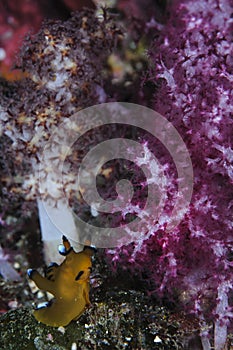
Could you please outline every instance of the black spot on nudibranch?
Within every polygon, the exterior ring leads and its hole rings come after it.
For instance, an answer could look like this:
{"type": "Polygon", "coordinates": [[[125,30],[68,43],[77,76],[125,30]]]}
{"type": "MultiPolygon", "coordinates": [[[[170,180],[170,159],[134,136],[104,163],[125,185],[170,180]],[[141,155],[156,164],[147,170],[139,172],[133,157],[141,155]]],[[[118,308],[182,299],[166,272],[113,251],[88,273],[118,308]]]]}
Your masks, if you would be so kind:
{"type": "Polygon", "coordinates": [[[48,281],[49,280],[53,280],[54,276],[52,273],[51,275],[47,276],[48,281]]]}
{"type": "Polygon", "coordinates": [[[80,279],[79,278],[83,275],[84,271],[80,271],[76,277],[75,279],[76,281],[80,279]]]}

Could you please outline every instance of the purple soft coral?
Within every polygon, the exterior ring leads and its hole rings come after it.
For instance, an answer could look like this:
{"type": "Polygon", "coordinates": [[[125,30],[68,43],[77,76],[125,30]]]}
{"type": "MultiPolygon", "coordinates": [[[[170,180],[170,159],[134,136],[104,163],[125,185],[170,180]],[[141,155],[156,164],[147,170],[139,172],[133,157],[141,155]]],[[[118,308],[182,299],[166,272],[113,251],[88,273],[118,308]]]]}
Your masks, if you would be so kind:
{"type": "MultiPolygon", "coordinates": [[[[185,218],[172,234],[168,234],[162,229],[156,229],[151,219],[152,236],[143,241],[134,242],[133,246],[121,248],[116,251],[109,251],[109,257],[113,262],[120,261],[125,266],[131,266],[134,272],[150,271],[148,285],[157,292],[168,295],[172,298],[174,291],[178,291],[180,300],[188,309],[196,314],[202,319],[214,314],[215,320],[215,349],[221,349],[226,339],[226,328],[232,316],[230,309],[229,293],[233,286],[232,247],[232,232],[233,180],[232,163],[233,159],[232,138],[233,131],[232,114],[233,109],[232,104],[232,22],[230,1],[224,0],[220,1],[214,0],[204,1],[175,1],[172,5],[170,18],[151,48],[150,55],[153,65],[148,73],[149,79],[158,87],[154,97],[153,108],[167,118],[178,130],[189,150],[194,168],[194,192],[189,211],[185,218]]],[[[168,161],[167,168],[171,169],[168,161]]]]}

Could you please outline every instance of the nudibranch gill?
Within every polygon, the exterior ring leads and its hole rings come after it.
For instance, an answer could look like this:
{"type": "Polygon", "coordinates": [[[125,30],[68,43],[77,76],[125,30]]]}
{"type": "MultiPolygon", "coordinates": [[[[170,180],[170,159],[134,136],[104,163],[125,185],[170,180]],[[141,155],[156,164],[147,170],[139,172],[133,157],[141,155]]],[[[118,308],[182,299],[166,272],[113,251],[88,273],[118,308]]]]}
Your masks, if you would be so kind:
{"type": "Polygon", "coordinates": [[[35,317],[38,321],[50,326],[57,327],[68,325],[72,320],[77,320],[88,306],[90,305],[89,294],[90,285],[89,281],[92,265],[91,258],[96,250],[93,246],[84,246],[83,251],[76,253],[65,236],[63,236],[63,244],[59,246],[59,253],[65,257],[65,260],[59,265],[55,263],[51,263],[47,268],[45,272],[45,278],[40,273],[33,269],[28,269],[28,275],[30,279],[34,281],[38,288],[44,291],[47,291],[54,295],[54,299],[47,303],[45,307],[37,308],[33,313],[35,317]]]}

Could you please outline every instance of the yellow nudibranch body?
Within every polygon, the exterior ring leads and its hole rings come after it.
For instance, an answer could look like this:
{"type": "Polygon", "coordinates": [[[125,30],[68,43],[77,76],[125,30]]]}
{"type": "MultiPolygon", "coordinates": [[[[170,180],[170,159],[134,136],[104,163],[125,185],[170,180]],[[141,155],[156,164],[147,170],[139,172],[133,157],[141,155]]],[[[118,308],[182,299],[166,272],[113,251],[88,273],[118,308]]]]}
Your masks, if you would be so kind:
{"type": "Polygon", "coordinates": [[[65,236],[63,236],[63,244],[59,249],[59,253],[65,256],[65,260],[59,266],[55,263],[50,264],[46,270],[44,277],[35,270],[31,269],[28,270],[28,277],[33,280],[39,289],[50,292],[55,298],[50,301],[46,306],[34,310],[33,314],[38,321],[50,326],[56,327],[68,325],[71,321],[79,318],[84,311],[86,307],[90,305],[89,294],[90,285],[89,284],[89,278],[92,265],[91,258],[96,248],[89,246],[84,247],[83,251],[76,253],[65,236]]]}

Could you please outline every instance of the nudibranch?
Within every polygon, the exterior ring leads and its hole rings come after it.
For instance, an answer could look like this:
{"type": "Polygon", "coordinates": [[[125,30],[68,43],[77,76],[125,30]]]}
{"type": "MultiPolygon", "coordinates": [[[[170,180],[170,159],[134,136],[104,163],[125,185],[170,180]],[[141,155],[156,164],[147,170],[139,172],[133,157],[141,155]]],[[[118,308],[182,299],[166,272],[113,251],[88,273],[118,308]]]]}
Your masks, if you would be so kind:
{"type": "Polygon", "coordinates": [[[65,260],[59,265],[55,263],[51,263],[46,269],[44,277],[34,269],[28,269],[28,277],[35,282],[39,289],[46,291],[54,295],[54,299],[48,302],[45,307],[37,308],[33,313],[35,317],[38,321],[50,326],[57,327],[68,325],[72,320],[76,320],[81,316],[85,309],[90,305],[89,294],[90,285],[89,281],[92,265],[91,258],[96,250],[93,246],[84,246],[83,251],[76,253],[65,236],[63,236],[63,244],[59,246],[59,253],[65,257],[65,260]]]}

